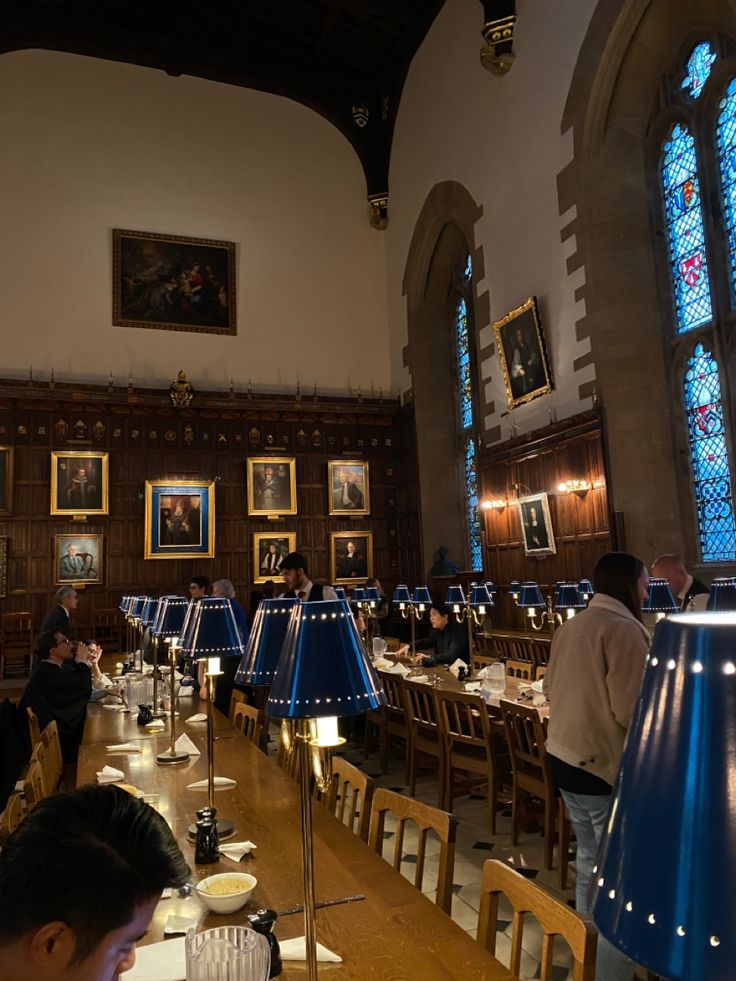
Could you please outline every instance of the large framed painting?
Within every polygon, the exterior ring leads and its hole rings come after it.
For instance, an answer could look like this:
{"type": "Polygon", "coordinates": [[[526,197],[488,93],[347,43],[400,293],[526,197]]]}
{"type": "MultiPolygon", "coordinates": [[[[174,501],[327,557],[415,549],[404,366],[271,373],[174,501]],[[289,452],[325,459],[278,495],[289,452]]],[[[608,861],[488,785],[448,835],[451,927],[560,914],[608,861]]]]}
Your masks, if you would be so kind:
{"type": "Polygon", "coordinates": [[[7,594],[8,555],[8,543],[9,539],[6,535],[0,538],[0,598],[5,598],[7,594]]]}
{"type": "Polygon", "coordinates": [[[345,583],[361,583],[373,575],[373,532],[359,531],[357,532],[331,532],[330,537],[330,564],[332,582],[340,584],[345,583]]]}
{"type": "Polygon", "coordinates": [[[145,482],[145,536],[144,559],[212,558],[215,554],[215,482],[211,481],[158,480],[145,482]]]}
{"type": "Polygon", "coordinates": [[[518,307],[493,324],[502,373],[507,394],[508,406],[512,408],[551,392],[553,386],[544,336],[537,304],[536,297],[531,297],[518,307]]]}
{"type": "Polygon", "coordinates": [[[296,550],[296,532],[283,532],[279,530],[277,533],[261,532],[253,532],[253,563],[254,575],[253,580],[255,584],[261,584],[281,577],[281,565],[285,557],[296,550]]]}
{"type": "Polygon", "coordinates": [[[113,233],[113,326],[158,329],[236,335],[235,243],[221,241],[116,229],[113,233]]]}
{"type": "Polygon", "coordinates": [[[248,514],[255,516],[282,515],[293,515],[297,513],[296,485],[296,457],[249,457],[247,461],[248,514]]]}
{"type": "Polygon", "coordinates": [[[12,514],[14,469],[14,451],[12,446],[0,446],[0,516],[7,516],[12,514]]]}
{"type": "Polygon", "coordinates": [[[103,556],[103,536],[99,534],[79,535],[61,534],[54,537],[54,565],[57,585],[84,583],[98,584],[103,582],[102,568],[103,556]]]}
{"type": "Polygon", "coordinates": [[[370,515],[370,508],[368,462],[359,460],[334,459],[328,461],[328,479],[329,515],[370,515]]]}
{"type": "Polygon", "coordinates": [[[556,554],[556,548],[548,501],[547,493],[539,493],[516,500],[522,531],[525,555],[539,555],[556,554]]]}
{"type": "Polygon", "coordinates": [[[51,451],[51,515],[108,515],[108,454],[104,452],[85,451],[51,451]]]}

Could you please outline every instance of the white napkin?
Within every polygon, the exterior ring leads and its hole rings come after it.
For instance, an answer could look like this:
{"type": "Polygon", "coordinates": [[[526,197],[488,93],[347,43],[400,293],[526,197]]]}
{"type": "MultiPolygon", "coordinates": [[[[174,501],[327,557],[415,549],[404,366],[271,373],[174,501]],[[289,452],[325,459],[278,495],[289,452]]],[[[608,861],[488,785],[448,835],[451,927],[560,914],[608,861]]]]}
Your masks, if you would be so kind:
{"type": "Polygon", "coordinates": [[[144,728],[149,731],[163,731],[165,728],[165,723],[160,719],[154,719],[154,720],[146,724],[144,728]]]}
{"type": "Polygon", "coordinates": [[[220,854],[235,862],[239,862],[243,857],[257,847],[254,842],[248,841],[242,842],[227,842],[219,845],[220,854]]]}
{"type": "Polygon", "coordinates": [[[192,756],[198,756],[202,753],[185,732],[176,740],[175,749],[181,752],[185,752],[192,756]]]}
{"type": "Polygon", "coordinates": [[[410,669],[405,666],[399,662],[386,669],[386,673],[393,673],[398,674],[404,677],[410,673],[410,669]]]}
{"type": "Polygon", "coordinates": [[[105,703],[102,707],[105,709],[113,711],[122,712],[126,711],[126,706],[121,703],[105,703]]]}
{"type": "Polygon", "coordinates": [[[469,692],[476,692],[480,691],[481,687],[481,683],[477,681],[467,682],[465,685],[465,690],[469,692]]]}
{"type": "Polygon", "coordinates": [[[189,697],[194,694],[193,687],[191,686],[180,686],[177,690],[177,697],[189,697]]]}
{"type": "Polygon", "coordinates": [[[144,676],[147,675],[152,674],[154,669],[152,664],[145,664],[144,663],[142,672],[144,676]]]}
{"type": "MultiPolygon", "coordinates": [[[[215,789],[228,789],[236,786],[236,780],[227,777],[215,776],[214,781],[215,789]]],[[[190,784],[187,787],[188,790],[208,790],[208,780],[204,779],[190,784]]]]}
{"type": "Polygon", "coordinates": [[[99,784],[112,783],[122,781],[124,778],[124,772],[108,765],[105,765],[102,770],[97,772],[97,779],[99,784]]]}
{"type": "MultiPolygon", "coordinates": [[[[306,940],[304,936],[287,940],[279,940],[279,944],[282,960],[302,961],[306,961],[306,940]]],[[[321,962],[342,962],[342,958],[318,942],[316,946],[317,960],[321,962]]]]}
{"type": "Polygon", "coordinates": [[[186,971],[185,936],[174,939],[137,947],[136,952],[136,962],[133,968],[120,976],[127,981],[185,981],[186,971]]]}
{"type": "Polygon", "coordinates": [[[388,670],[392,668],[395,662],[390,661],[385,658],[378,656],[373,662],[373,666],[378,670],[388,670]]]}
{"type": "Polygon", "coordinates": [[[201,907],[196,907],[192,910],[186,910],[185,912],[176,914],[172,912],[167,918],[163,930],[164,935],[186,934],[190,928],[196,929],[203,911],[201,907]]]}
{"type": "Polygon", "coordinates": [[[192,723],[199,723],[207,721],[207,715],[204,713],[199,713],[189,717],[185,721],[187,724],[192,723]]]}
{"type": "Polygon", "coordinates": [[[467,669],[469,665],[464,661],[458,657],[454,663],[450,665],[449,670],[457,679],[460,667],[467,669]]]}
{"type": "Polygon", "coordinates": [[[411,677],[411,681],[419,683],[429,683],[429,676],[425,674],[419,674],[411,677]]]}
{"type": "Polygon", "coordinates": [[[106,751],[109,753],[139,753],[143,750],[140,744],[132,742],[116,744],[106,746],[106,751]]]}
{"type": "Polygon", "coordinates": [[[543,686],[544,680],[545,679],[541,678],[531,683],[531,689],[535,692],[542,694],[543,692],[543,686]]]}

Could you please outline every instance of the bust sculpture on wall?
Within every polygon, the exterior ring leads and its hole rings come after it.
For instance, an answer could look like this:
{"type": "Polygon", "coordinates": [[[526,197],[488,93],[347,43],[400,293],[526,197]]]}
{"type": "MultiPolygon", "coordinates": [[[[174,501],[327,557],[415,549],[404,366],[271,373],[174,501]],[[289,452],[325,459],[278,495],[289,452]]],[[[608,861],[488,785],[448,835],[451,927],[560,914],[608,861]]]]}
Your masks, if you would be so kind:
{"type": "Polygon", "coordinates": [[[436,560],[430,571],[430,576],[449,576],[457,574],[460,568],[458,564],[448,559],[448,550],[446,546],[442,545],[437,549],[436,556],[436,560]]]}

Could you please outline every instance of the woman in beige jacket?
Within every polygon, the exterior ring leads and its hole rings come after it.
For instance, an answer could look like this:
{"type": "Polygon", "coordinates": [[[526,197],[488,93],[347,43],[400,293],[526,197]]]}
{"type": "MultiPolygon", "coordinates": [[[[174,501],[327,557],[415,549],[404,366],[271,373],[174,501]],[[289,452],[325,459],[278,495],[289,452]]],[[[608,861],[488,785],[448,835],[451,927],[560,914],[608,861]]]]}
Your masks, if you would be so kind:
{"type": "MultiPolygon", "coordinates": [[[[578,842],[576,865],[576,905],[579,912],[588,912],[587,893],[600,839],[606,823],[614,781],[641,684],[650,638],[641,621],[641,608],[647,594],[648,574],[641,560],[625,553],[610,553],[600,558],[593,575],[595,593],[587,609],[565,623],[554,636],[544,687],[550,702],[547,756],[555,784],[563,796],[578,842]]],[[[630,961],[600,937],[595,981],[630,981],[634,970],[630,961]]]]}

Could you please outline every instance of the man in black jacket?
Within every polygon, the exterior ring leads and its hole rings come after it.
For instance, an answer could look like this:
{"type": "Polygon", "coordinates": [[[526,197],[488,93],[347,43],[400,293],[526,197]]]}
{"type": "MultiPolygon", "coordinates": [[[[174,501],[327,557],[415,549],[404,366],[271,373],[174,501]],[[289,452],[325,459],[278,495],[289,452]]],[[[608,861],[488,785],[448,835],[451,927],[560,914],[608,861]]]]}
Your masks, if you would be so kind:
{"type": "MultiPolygon", "coordinates": [[[[416,662],[428,667],[439,665],[451,665],[459,658],[470,664],[467,629],[450,616],[450,612],[443,601],[434,598],[430,611],[431,630],[427,638],[415,643],[416,662]]],[[[399,657],[409,652],[409,645],[405,644],[398,651],[399,657]]]]}
{"type": "Polygon", "coordinates": [[[313,584],[308,575],[308,564],[305,556],[297,552],[292,552],[287,555],[281,565],[284,581],[288,588],[284,596],[288,598],[298,598],[303,601],[336,600],[337,595],[332,587],[313,584]]]}
{"type": "Polygon", "coordinates": [[[654,561],[651,574],[653,578],[662,578],[667,579],[673,594],[679,602],[682,611],[702,611],[706,609],[709,593],[707,586],[692,576],[680,555],[672,554],[663,554],[654,561]]]}
{"type": "Polygon", "coordinates": [[[71,637],[73,633],[71,625],[71,614],[76,610],[78,597],[75,589],[70,586],[63,586],[55,593],[55,605],[43,618],[40,629],[40,635],[55,630],[61,631],[66,637],[71,637]]]}

